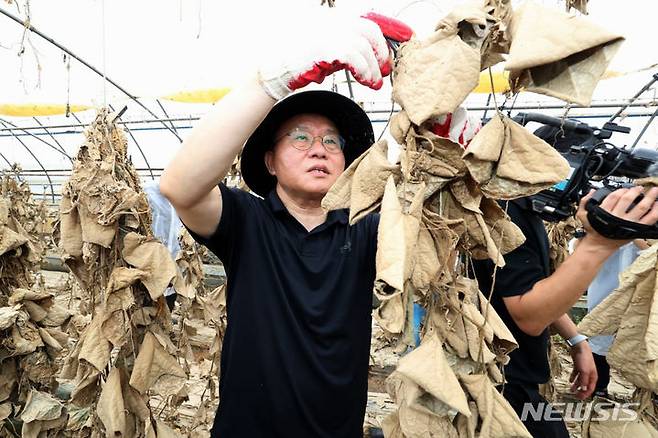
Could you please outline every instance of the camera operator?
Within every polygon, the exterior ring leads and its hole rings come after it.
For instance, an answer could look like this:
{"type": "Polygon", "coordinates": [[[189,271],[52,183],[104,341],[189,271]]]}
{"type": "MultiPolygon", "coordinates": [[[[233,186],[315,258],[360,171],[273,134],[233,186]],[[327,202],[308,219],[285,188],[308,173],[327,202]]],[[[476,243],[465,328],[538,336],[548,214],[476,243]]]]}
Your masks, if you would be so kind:
{"type": "MultiPolygon", "coordinates": [[[[538,385],[548,382],[550,375],[548,359],[549,325],[570,344],[574,367],[571,378],[576,397],[582,399],[589,397],[595,389],[597,374],[592,353],[585,336],[579,335],[567,313],[586,290],[606,260],[630,240],[615,240],[604,237],[589,225],[585,205],[594,193],[591,192],[580,201],[576,215],[584,225],[586,233],[570,257],[551,275],[549,268],[549,243],[542,219],[532,210],[529,197],[502,203],[512,220],[526,236],[526,241],[518,248],[504,256],[506,266],[498,269],[493,282],[494,266],[490,260],[474,261],[474,273],[484,294],[488,294],[493,285],[492,304],[510,329],[520,346],[510,354],[510,361],[505,369],[506,383],[502,389],[502,393],[522,419],[533,437],[569,437],[563,420],[549,421],[544,420],[558,417],[555,412],[547,414],[542,410],[541,419],[535,420],[530,414],[523,418],[523,411],[537,412],[537,408],[548,404],[539,394],[538,385]]],[[[601,208],[622,219],[652,226],[658,221],[658,187],[646,191],[641,187],[615,190],[601,202],[601,208]],[[645,197],[636,205],[631,205],[641,193],[645,197]]]]}

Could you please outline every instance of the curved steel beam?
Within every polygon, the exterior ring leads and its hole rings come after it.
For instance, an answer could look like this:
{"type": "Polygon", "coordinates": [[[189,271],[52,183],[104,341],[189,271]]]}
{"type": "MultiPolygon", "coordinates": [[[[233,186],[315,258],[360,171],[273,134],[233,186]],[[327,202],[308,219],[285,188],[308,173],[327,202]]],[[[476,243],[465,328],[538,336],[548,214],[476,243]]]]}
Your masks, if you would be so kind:
{"type": "Polygon", "coordinates": [[[5,128],[8,124],[10,126],[16,130],[23,131],[27,135],[34,138],[48,146],[57,152],[63,155],[72,161],[71,157],[65,152],[61,146],[48,131],[46,128],[46,130],[52,138],[56,141],[60,148],[58,148],[39,137],[24,129],[8,121],[3,118],[0,118],[0,121],[4,124],[5,128]]]}
{"type": "MultiPolygon", "coordinates": [[[[44,172],[48,180],[50,186],[53,203],[55,203],[55,196],[54,187],[52,181],[48,172],[38,158],[24,142],[17,136],[13,135],[16,140],[23,145],[23,146],[28,152],[35,160],[44,172]]],[[[4,121],[0,120],[0,121],[5,127],[6,125],[4,121]]]]}
{"type": "MultiPolygon", "coordinates": [[[[161,109],[167,119],[170,119],[170,117],[162,104],[160,100],[161,99],[156,99],[156,101],[158,105],[161,109]]],[[[170,121],[171,125],[171,128],[178,133],[178,132],[175,125],[173,121],[170,121]]]]}
{"type": "Polygon", "coordinates": [[[81,120],[79,118],[75,113],[71,112],[70,115],[74,118],[75,118],[78,123],[81,124],[82,124],[81,120]]]}
{"type": "Polygon", "coordinates": [[[33,117],[33,119],[39,126],[43,127],[44,130],[48,135],[57,145],[63,154],[68,158],[71,163],[73,162],[72,158],[68,155],[63,147],[57,140],[47,127],[42,124],[37,117],[33,117]]]}
{"type": "MultiPolygon", "coordinates": [[[[155,178],[151,167],[146,156],[143,151],[136,139],[129,128],[124,124],[124,127],[134,142],[143,158],[153,180],[155,180],[155,178]]],[[[114,109],[111,104],[109,107],[113,112],[115,110],[114,109]]],[[[124,109],[125,111],[125,106],[124,109]]]]}

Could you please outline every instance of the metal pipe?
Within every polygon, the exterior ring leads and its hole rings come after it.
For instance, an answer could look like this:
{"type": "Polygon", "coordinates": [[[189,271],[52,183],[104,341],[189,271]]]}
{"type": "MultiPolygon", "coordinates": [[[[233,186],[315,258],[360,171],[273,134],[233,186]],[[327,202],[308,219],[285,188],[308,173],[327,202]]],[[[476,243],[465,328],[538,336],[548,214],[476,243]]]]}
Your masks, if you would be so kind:
{"type": "MultiPolygon", "coordinates": [[[[169,114],[167,112],[161,102],[160,99],[155,99],[158,105],[164,114],[166,118],[170,118],[169,114]]],[[[175,124],[172,122],[170,122],[172,128],[178,135],[175,124]]]]}
{"type": "Polygon", "coordinates": [[[155,178],[150,166],[150,164],[145,154],[136,139],[131,130],[126,127],[126,129],[129,135],[130,136],[137,147],[146,164],[152,179],[155,180],[155,178]]]}
{"type": "MultiPolygon", "coordinates": [[[[610,117],[610,114],[603,114],[599,115],[570,115],[570,118],[581,119],[594,119],[605,118],[610,117]]],[[[637,117],[649,117],[654,113],[637,113],[633,114],[628,114],[624,116],[628,118],[637,117]]],[[[385,123],[389,119],[371,119],[371,123],[385,123]]]]}
{"type": "MultiPolygon", "coordinates": [[[[37,157],[31,150],[21,139],[17,137],[16,140],[23,145],[23,146],[27,151],[35,160],[37,163],[43,170],[50,184],[51,191],[52,197],[53,202],[55,202],[55,197],[54,188],[51,180],[47,170],[46,169],[37,157]]],[[[4,124],[4,122],[0,120],[0,123],[4,124]]]]}
{"type": "Polygon", "coordinates": [[[345,75],[347,80],[348,90],[350,97],[351,100],[354,100],[354,96],[350,74],[346,69],[345,71],[345,75]]]}
{"type": "MultiPolygon", "coordinates": [[[[13,164],[6,158],[4,154],[0,153],[0,157],[6,162],[9,168],[12,168],[13,166],[13,164]]],[[[19,179],[20,181],[20,177],[19,175],[19,179]]]]}
{"type": "MultiPolygon", "coordinates": [[[[48,127],[44,127],[45,132],[48,134],[59,148],[63,155],[64,154],[73,164],[73,162],[72,158],[68,155],[63,147],[47,128],[48,127]]],[[[39,126],[43,126],[43,124],[39,121],[38,117],[32,117],[39,126]]]]}
{"type": "MultiPolygon", "coordinates": [[[[632,145],[631,150],[635,150],[634,149],[638,143],[658,114],[658,108],[657,108],[643,127],[641,131],[636,138],[633,144],[632,145]]],[[[658,78],[658,73],[656,76],[657,80],[658,78]]]]}
{"type": "MultiPolygon", "coordinates": [[[[10,134],[4,134],[0,133],[0,137],[27,136],[36,137],[48,135],[44,133],[36,133],[10,134]]],[[[65,130],[67,131],[53,132],[54,135],[77,135],[85,133],[83,130],[65,130]]],[[[133,128],[129,131],[160,131],[166,128],[159,127],[145,127],[143,128],[133,128]]],[[[180,130],[187,129],[192,129],[192,126],[180,126],[176,128],[180,130]]],[[[21,129],[17,128],[15,129],[6,129],[5,131],[13,132],[14,131],[21,131],[21,129]]],[[[125,130],[129,130],[127,126],[125,130]]],[[[2,131],[1,127],[0,131],[2,131]]]]}
{"type": "MultiPolygon", "coordinates": [[[[519,105],[515,105],[514,110],[562,110],[566,107],[564,104],[560,105],[556,104],[544,105],[538,105],[523,104],[519,105]]],[[[572,109],[604,108],[617,108],[624,105],[623,103],[601,103],[597,104],[591,104],[590,106],[574,105],[569,106],[572,109]]],[[[498,108],[490,104],[483,106],[464,106],[469,111],[480,111],[495,110],[498,108]]],[[[653,100],[644,101],[640,103],[634,103],[627,106],[632,107],[650,107],[658,105],[658,99],[651,99],[653,100]]],[[[365,113],[388,113],[388,110],[369,110],[365,113]]]]}
{"type": "Polygon", "coordinates": [[[620,108],[616,113],[614,113],[608,121],[609,123],[614,121],[625,109],[632,105],[635,100],[642,94],[650,88],[658,79],[658,73],[654,73],[651,80],[646,84],[633,96],[629,99],[627,103],[620,108]]]}
{"type": "MultiPolygon", "coordinates": [[[[57,152],[64,155],[72,161],[70,157],[66,153],[65,151],[61,150],[49,143],[42,139],[37,135],[29,132],[25,132],[25,134],[38,140],[51,148],[57,152]]],[[[5,126],[8,125],[18,130],[22,130],[21,128],[6,120],[0,117],[0,120],[5,126]]],[[[18,135],[11,135],[14,137],[18,137],[18,135]]],[[[48,132],[47,128],[45,132],[48,132]]],[[[61,144],[60,147],[61,149],[61,144]]]]}
{"type": "MultiPolygon", "coordinates": [[[[147,158],[139,144],[129,128],[128,127],[124,125],[124,127],[134,142],[143,158],[145,162],[150,171],[150,165],[147,158]]],[[[118,115],[114,118],[113,123],[116,123],[116,119],[122,115],[125,112],[126,108],[125,106],[118,115]]],[[[151,175],[152,179],[155,179],[151,170],[151,175]]],[[[114,110],[110,104],[110,108],[111,108],[113,112],[114,110]]]]}
{"type": "MultiPolygon", "coordinates": [[[[574,115],[570,115],[570,118],[594,119],[610,117],[610,114],[592,115],[580,115],[576,114],[574,115]]],[[[631,113],[624,116],[629,118],[642,117],[649,117],[654,113],[631,113]]],[[[164,128],[153,127],[149,128],[132,128],[132,131],[158,131],[164,128]]],[[[70,135],[81,134],[83,131],[66,131],[62,132],[55,132],[54,135],[70,135]]],[[[5,137],[16,137],[30,135],[28,134],[0,134],[0,138],[5,137]]],[[[371,123],[387,123],[388,118],[384,119],[371,119],[371,123]]],[[[4,131],[8,131],[10,132],[23,129],[17,128],[5,128],[7,129],[0,128],[0,132],[4,131]]],[[[180,126],[176,128],[180,130],[185,129],[189,129],[194,128],[191,126],[180,126]]],[[[391,115],[390,111],[381,111],[391,115]]],[[[33,134],[35,136],[44,135],[46,134],[33,134]]],[[[522,109],[518,107],[514,109],[522,109]]]]}
{"type": "MultiPolygon", "coordinates": [[[[162,118],[154,119],[150,119],[134,121],[117,121],[116,123],[120,125],[138,124],[159,123],[170,122],[168,121],[174,122],[178,121],[182,122],[186,122],[199,120],[200,117],[188,117],[184,118],[176,118],[166,119],[162,118]]],[[[50,129],[57,129],[80,128],[84,128],[88,126],[88,124],[80,123],[70,123],[72,124],[50,125],[47,127],[50,129]]],[[[29,126],[27,127],[16,128],[18,129],[23,130],[38,130],[44,128],[41,126],[29,126]]],[[[0,128],[0,132],[12,129],[10,128],[0,128]]]]}
{"type": "MultiPolygon", "coordinates": [[[[172,122],[188,122],[200,120],[200,116],[194,116],[190,117],[184,117],[164,118],[118,121],[116,123],[124,125],[129,124],[142,124],[172,122]]],[[[564,105],[548,105],[544,106],[532,105],[516,105],[513,110],[539,110],[564,109],[564,105]]],[[[578,105],[572,105],[571,109],[586,108],[616,108],[624,104],[618,104],[611,103],[607,104],[593,104],[587,107],[578,105]]],[[[73,124],[49,125],[48,129],[60,129],[86,127],[88,124],[78,123],[73,124]]],[[[640,102],[629,105],[629,107],[650,107],[658,105],[658,99],[640,102]]],[[[479,111],[496,110],[496,106],[488,106],[467,106],[466,109],[470,111],[479,111]]],[[[375,114],[390,113],[389,109],[385,110],[372,110],[364,111],[368,114],[375,114]]],[[[28,130],[42,130],[43,126],[30,126],[13,129],[28,130]]],[[[0,132],[13,130],[11,128],[0,128],[0,132]]],[[[188,129],[191,127],[178,127],[175,129],[188,129]]],[[[394,112],[398,112],[397,108],[394,112]]]]}
{"type": "MultiPolygon", "coordinates": [[[[571,118],[592,119],[596,119],[610,117],[610,114],[592,115],[579,115],[575,114],[570,116],[571,118]]],[[[624,116],[628,118],[645,117],[649,117],[654,113],[632,113],[624,116]]],[[[82,131],[67,131],[63,132],[54,132],[55,135],[69,135],[82,134],[82,131]]],[[[151,127],[153,128],[132,128],[132,131],[158,131],[164,128],[151,127]]],[[[5,137],[18,137],[30,135],[30,134],[0,134],[0,138],[5,137]]],[[[387,123],[388,118],[383,119],[371,119],[371,123],[387,123]]],[[[23,129],[17,128],[8,128],[4,129],[0,128],[0,131],[6,131],[11,132],[23,129]]],[[[176,129],[191,129],[192,126],[179,127],[176,129]]],[[[44,134],[32,134],[33,136],[46,135],[44,134]]],[[[388,114],[390,114],[389,110],[388,114]]]]}

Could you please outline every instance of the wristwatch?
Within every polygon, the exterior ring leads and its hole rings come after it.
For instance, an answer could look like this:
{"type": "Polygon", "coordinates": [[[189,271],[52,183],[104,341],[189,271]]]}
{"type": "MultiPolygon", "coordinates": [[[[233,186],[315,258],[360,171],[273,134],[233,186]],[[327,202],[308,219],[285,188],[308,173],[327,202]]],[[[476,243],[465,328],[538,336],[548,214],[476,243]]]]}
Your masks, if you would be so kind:
{"type": "Polygon", "coordinates": [[[567,345],[572,348],[578,344],[588,339],[588,337],[582,334],[577,334],[571,338],[566,340],[567,345]]]}

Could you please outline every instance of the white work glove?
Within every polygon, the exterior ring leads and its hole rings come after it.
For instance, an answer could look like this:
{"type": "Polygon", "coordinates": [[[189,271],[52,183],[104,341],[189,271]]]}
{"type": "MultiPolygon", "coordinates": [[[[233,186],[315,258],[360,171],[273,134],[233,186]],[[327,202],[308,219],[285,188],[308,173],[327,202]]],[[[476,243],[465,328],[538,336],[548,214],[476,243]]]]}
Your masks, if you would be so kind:
{"type": "Polygon", "coordinates": [[[276,100],[280,100],[296,89],[302,88],[311,82],[321,83],[326,76],[342,69],[347,69],[359,83],[376,90],[382,87],[383,77],[391,73],[392,63],[388,46],[380,27],[387,33],[392,29],[396,31],[394,37],[402,39],[400,35],[410,39],[412,33],[409,27],[399,21],[375,14],[368,14],[368,18],[358,17],[347,17],[339,13],[334,9],[320,9],[308,14],[299,15],[293,23],[280,27],[289,31],[283,40],[277,39],[276,58],[262,64],[259,73],[261,83],[266,92],[276,100]]]}
{"type": "Polygon", "coordinates": [[[454,112],[436,117],[431,119],[426,122],[433,133],[441,137],[448,138],[466,148],[472,139],[482,127],[480,118],[468,113],[466,109],[462,107],[458,107],[454,112]]]}

